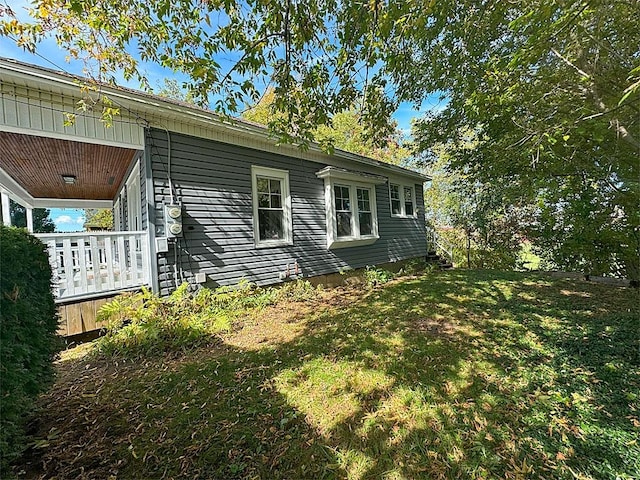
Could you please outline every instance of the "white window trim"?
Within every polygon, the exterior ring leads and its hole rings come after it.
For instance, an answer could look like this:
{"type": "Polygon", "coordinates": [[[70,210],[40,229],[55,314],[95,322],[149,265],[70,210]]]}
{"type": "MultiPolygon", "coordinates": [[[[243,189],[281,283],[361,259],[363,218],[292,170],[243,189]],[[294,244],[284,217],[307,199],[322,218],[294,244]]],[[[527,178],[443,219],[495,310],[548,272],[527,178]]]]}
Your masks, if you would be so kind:
{"type": "Polygon", "coordinates": [[[319,178],[324,178],[327,234],[327,249],[334,249],[374,244],[379,238],[376,195],[375,186],[386,182],[386,178],[373,175],[363,174],[348,171],[334,167],[328,167],[316,173],[319,178]],[[335,205],[334,186],[349,187],[350,203],[352,207],[352,221],[351,225],[354,236],[337,238],[337,219],[335,205]],[[368,235],[359,235],[359,220],[356,188],[362,188],[370,190],[370,205],[372,217],[372,233],[368,235]]]}
{"type": "Polygon", "coordinates": [[[390,179],[389,184],[389,204],[391,216],[395,218],[417,218],[416,192],[415,185],[400,181],[390,179]],[[391,194],[391,189],[392,185],[398,186],[400,195],[400,204],[401,214],[394,214],[393,210],[391,194]],[[404,195],[404,188],[410,188],[411,190],[413,209],[413,214],[409,215],[406,214],[406,209],[404,195]]]}
{"type": "Polygon", "coordinates": [[[254,244],[256,248],[266,248],[289,245],[293,245],[292,209],[291,206],[291,198],[289,184],[289,172],[285,170],[276,169],[258,166],[251,166],[252,188],[253,224],[254,240],[254,244]],[[282,201],[284,217],[283,222],[284,238],[276,240],[259,240],[259,226],[257,184],[257,177],[259,176],[280,180],[282,183],[282,201]]]}

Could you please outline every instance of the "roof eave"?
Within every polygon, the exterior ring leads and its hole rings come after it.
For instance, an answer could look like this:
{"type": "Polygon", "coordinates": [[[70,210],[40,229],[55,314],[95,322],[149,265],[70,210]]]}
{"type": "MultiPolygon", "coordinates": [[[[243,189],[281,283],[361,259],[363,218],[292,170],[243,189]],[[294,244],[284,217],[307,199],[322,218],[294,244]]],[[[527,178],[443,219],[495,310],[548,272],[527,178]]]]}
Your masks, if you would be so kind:
{"type": "MultiPolygon", "coordinates": [[[[124,101],[130,104],[125,106],[133,111],[131,107],[142,105],[145,110],[156,115],[160,112],[166,115],[175,115],[184,116],[216,129],[230,129],[242,133],[260,136],[265,140],[274,141],[273,137],[267,128],[239,119],[232,119],[226,118],[214,112],[150,94],[127,88],[114,87],[103,83],[100,90],[107,95],[124,101]]],[[[86,78],[52,70],[44,67],[36,66],[15,60],[0,58],[0,68],[30,78],[34,77],[71,89],[78,89],[78,82],[88,81],[86,78]]],[[[431,180],[427,175],[394,165],[342,150],[336,149],[332,156],[389,171],[396,175],[421,179],[423,182],[431,180]]],[[[331,156],[316,143],[309,143],[309,150],[324,155],[331,156]]]]}

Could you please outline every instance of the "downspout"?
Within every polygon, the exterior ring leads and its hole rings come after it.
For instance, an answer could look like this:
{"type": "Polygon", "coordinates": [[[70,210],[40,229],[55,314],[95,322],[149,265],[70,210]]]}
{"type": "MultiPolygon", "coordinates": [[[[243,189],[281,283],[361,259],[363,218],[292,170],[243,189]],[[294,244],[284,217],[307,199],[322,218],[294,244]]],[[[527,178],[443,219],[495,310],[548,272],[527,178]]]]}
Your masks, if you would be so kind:
{"type": "MultiPolygon", "coordinates": [[[[169,131],[166,127],[162,127],[167,135],[167,177],[170,193],[170,202],[172,205],[175,204],[174,190],[173,183],[171,177],[171,136],[169,131]]],[[[179,243],[179,239],[176,238],[173,245],[174,247],[174,264],[173,266],[174,282],[176,290],[179,286],[178,255],[179,243]]],[[[182,274],[182,270],[180,267],[180,277],[182,274]]]]}
{"type": "Polygon", "coordinates": [[[167,147],[168,151],[167,156],[167,177],[169,186],[170,194],[170,203],[174,205],[174,192],[173,185],[171,177],[171,136],[169,131],[166,127],[162,127],[165,131],[167,135],[167,147]]]}
{"type": "MultiPolygon", "coordinates": [[[[155,200],[151,156],[151,152],[145,143],[144,159],[145,165],[145,186],[146,190],[147,228],[150,257],[150,282],[153,293],[160,293],[158,274],[158,260],[156,248],[156,221],[155,200]]],[[[147,135],[152,134],[147,129],[147,135]]]]}

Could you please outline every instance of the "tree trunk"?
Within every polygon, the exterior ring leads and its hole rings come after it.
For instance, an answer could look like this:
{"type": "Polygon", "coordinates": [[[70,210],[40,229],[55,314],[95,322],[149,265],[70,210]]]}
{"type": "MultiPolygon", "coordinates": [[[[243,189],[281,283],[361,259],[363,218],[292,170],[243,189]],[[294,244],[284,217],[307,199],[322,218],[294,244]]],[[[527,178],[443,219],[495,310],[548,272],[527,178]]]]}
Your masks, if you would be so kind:
{"type": "Polygon", "coordinates": [[[469,231],[467,231],[467,246],[466,250],[467,258],[467,268],[469,269],[471,268],[470,255],[471,240],[469,231]]]}

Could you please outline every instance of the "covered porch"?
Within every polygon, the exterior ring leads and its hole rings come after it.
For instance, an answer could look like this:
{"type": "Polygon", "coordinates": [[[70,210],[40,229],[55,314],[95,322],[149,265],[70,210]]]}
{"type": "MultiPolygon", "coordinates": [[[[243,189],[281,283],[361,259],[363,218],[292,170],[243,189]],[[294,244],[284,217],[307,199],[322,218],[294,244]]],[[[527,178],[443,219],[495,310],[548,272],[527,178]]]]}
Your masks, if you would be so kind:
{"type": "Polygon", "coordinates": [[[12,225],[10,200],[26,208],[26,228],[46,245],[53,274],[53,289],[62,317],[61,333],[71,335],[97,328],[96,324],[76,317],[87,316],[87,308],[69,308],[73,304],[91,304],[95,315],[96,301],[123,291],[132,290],[151,283],[149,236],[142,223],[139,161],[143,150],[107,144],[57,138],[24,133],[0,131],[0,190],[3,224],[12,225]],[[114,231],[88,231],[64,233],[39,233],[34,231],[33,210],[37,208],[110,209],[119,209],[114,216],[117,220],[114,231]],[[70,311],[76,312],[75,318],[70,318],[70,311]],[[119,200],[121,192],[125,204],[119,200]]]}

